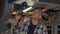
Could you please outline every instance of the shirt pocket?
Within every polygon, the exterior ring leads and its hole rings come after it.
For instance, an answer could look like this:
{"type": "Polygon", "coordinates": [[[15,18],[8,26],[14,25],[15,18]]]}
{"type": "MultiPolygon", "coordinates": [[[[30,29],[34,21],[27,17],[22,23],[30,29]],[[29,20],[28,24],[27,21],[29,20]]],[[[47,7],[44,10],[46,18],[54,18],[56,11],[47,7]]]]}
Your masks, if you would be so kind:
{"type": "Polygon", "coordinates": [[[38,29],[37,33],[42,33],[42,30],[40,29],[38,29]]]}

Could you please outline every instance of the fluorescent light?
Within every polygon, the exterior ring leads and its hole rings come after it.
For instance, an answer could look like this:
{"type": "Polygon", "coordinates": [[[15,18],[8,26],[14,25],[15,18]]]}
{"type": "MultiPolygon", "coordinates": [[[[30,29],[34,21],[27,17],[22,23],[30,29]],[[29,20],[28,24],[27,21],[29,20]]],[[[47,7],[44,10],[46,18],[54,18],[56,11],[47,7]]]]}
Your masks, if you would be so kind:
{"type": "Polygon", "coordinates": [[[32,7],[30,7],[24,10],[22,11],[25,12],[26,12],[32,9],[32,7]]]}

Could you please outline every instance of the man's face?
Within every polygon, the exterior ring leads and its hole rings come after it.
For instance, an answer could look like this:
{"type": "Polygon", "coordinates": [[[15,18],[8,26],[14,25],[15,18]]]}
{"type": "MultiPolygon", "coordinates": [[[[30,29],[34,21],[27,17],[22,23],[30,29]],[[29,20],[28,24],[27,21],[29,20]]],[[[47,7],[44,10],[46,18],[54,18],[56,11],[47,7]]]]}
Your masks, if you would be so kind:
{"type": "Polygon", "coordinates": [[[41,10],[38,9],[34,10],[34,11],[32,15],[32,19],[37,19],[35,20],[40,19],[41,19],[41,16],[40,11],[41,10]]]}
{"type": "Polygon", "coordinates": [[[20,16],[16,15],[15,18],[17,20],[18,20],[22,17],[20,16]]]}

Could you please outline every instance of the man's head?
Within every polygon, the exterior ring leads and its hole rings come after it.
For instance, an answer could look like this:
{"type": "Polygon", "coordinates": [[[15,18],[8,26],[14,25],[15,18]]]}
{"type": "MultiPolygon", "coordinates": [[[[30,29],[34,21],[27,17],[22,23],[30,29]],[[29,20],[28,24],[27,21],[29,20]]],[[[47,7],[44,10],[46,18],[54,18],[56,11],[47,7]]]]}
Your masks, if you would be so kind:
{"type": "Polygon", "coordinates": [[[18,22],[20,22],[21,16],[20,14],[16,14],[14,19],[16,19],[12,22],[12,26],[17,26],[18,22]]]}
{"type": "Polygon", "coordinates": [[[41,19],[42,16],[41,15],[40,9],[38,8],[36,9],[34,9],[32,15],[32,19],[36,19],[37,20],[41,19]]]}
{"type": "Polygon", "coordinates": [[[22,13],[19,13],[15,15],[15,19],[17,20],[21,19],[22,13]]]}

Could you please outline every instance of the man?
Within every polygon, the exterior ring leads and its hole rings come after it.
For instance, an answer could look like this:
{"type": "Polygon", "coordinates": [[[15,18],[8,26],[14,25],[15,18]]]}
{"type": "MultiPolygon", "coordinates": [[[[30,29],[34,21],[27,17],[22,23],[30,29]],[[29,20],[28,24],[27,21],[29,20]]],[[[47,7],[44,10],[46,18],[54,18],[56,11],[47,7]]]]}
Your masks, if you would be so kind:
{"type": "MultiPolygon", "coordinates": [[[[41,16],[42,18],[39,8],[37,8],[32,11],[34,11],[32,15],[32,20],[30,17],[30,20],[28,22],[24,23],[20,23],[18,27],[19,33],[20,34],[48,34],[48,32],[46,26],[41,23],[40,22],[41,16]]],[[[14,31],[17,32],[17,30],[14,31]]]]}

